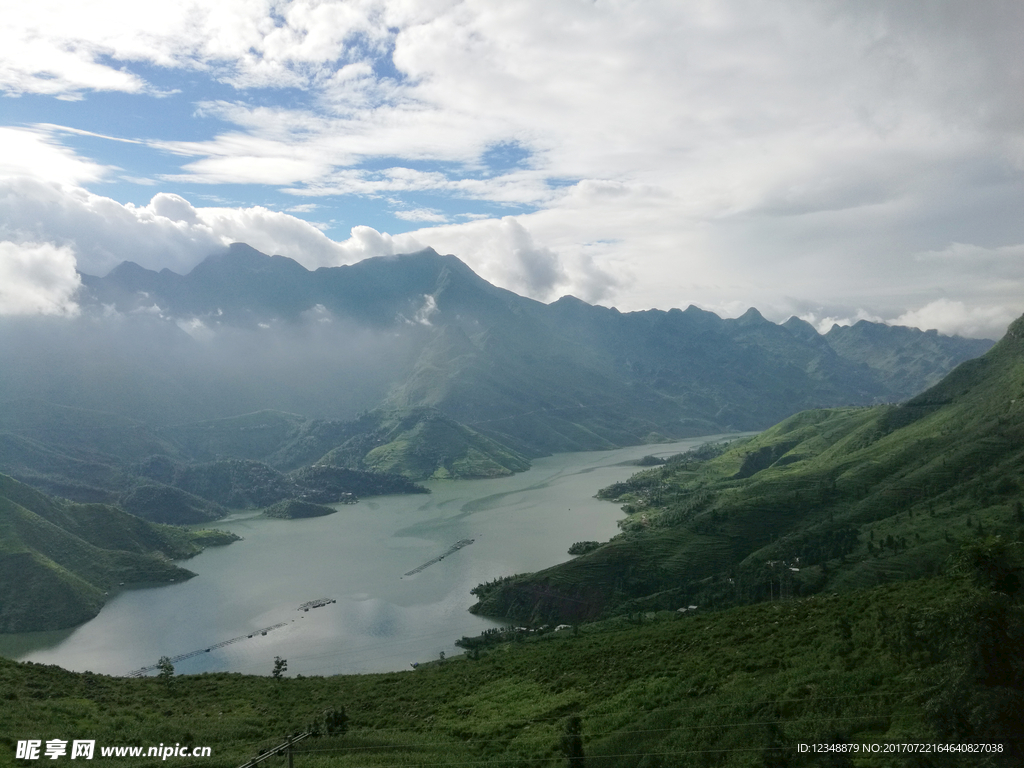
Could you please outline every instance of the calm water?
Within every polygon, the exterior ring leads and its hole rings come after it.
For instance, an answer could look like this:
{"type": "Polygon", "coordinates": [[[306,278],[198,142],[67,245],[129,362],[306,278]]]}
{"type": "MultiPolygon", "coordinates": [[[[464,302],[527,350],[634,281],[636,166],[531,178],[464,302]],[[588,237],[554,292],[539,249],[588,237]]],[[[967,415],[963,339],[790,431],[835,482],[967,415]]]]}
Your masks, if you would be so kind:
{"type": "Polygon", "coordinates": [[[303,520],[277,520],[244,514],[215,524],[245,538],[229,546],[212,548],[183,564],[198,575],[187,582],[126,590],[112,597],[95,619],[73,630],[0,636],[0,655],[109,674],[122,674],[154,663],[163,655],[174,657],[243,635],[240,641],[175,663],[176,671],[184,675],[217,670],[269,675],[275,655],[287,659],[289,674],[319,675],[408,669],[410,664],[458,652],[452,641],[497,624],[469,613],[471,587],[499,576],[539,569],[569,559],[566,549],[577,540],[605,540],[617,533],[620,506],[593,498],[597,490],[638,470],[629,463],[646,454],[668,456],[716,438],[706,437],[665,445],[560,455],[536,461],[530,471],[502,479],[428,483],[432,494],[370,498],[353,505],[340,505],[335,515],[303,520]],[[402,575],[435,558],[461,539],[476,540],[413,576],[402,575]],[[303,613],[297,606],[318,598],[333,598],[338,602],[303,613]],[[282,623],[286,626],[249,638],[247,633],[282,623]]]}

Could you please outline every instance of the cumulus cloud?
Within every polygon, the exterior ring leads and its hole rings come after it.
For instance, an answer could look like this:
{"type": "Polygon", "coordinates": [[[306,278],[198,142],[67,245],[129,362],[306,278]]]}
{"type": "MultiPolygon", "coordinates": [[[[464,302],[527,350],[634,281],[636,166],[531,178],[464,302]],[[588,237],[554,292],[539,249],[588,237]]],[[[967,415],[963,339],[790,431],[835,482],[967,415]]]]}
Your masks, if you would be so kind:
{"type": "Polygon", "coordinates": [[[199,224],[200,220],[197,211],[189,202],[179,195],[167,193],[157,193],[147,207],[153,214],[167,219],[172,222],[193,226],[199,224]]]}
{"type": "Polygon", "coordinates": [[[316,226],[288,214],[270,210],[259,206],[247,208],[199,208],[197,214],[202,226],[216,235],[222,244],[233,242],[244,242],[265,253],[287,256],[294,259],[310,269],[347,263],[353,260],[343,246],[329,238],[316,226]]]}
{"type": "Polygon", "coordinates": [[[28,179],[0,179],[0,232],[12,239],[50,242],[75,249],[81,272],[103,275],[122,261],[130,260],[152,269],[167,267],[184,274],[210,253],[232,242],[245,242],[264,253],[286,255],[310,269],[352,263],[370,257],[417,251],[431,246],[439,252],[456,254],[482,276],[500,286],[543,301],[566,291],[588,300],[603,298],[617,281],[585,254],[560,256],[553,250],[538,244],[528,227],[518,218],[487,219],[390,235],[366,226],[355,226],[346,240],[334,241],[307,221],[259,206],[246,208],[196,207],[179,195],[158,192],[146,206],[125,205],[79,188],[56,185],[28,179]]]}
{"type": "Polygon", "coordinates": [[[973,307],[965,305],[963,301],[953,301],[946,299],[938,299],[920,308],[906,312],[893,320],[891,324],[912,326],[924,329],[934,329],[944,334],[972,337],[998,338],[1004,333],[1007,326],[1020,314],[1018,310],[1003,306],[993,306],[973,307]]]}
{"type": "Polygon", "coordinates": [[[12,240],[73,245],[83,270],[101,272],[125,258],[182,272],[213,248],[236,239],[315,267],[430,246],[457,255],[492,282],[543,300],[565,292],[631,309],[659,306],[759,307],[778,319],[813,311],[818,323],[867,317],[908,318],[966,329],[992,328],[1021,305],[1024,180],[1024,70],[1019,65],[1024,6],[1008,3],[902,5],[873,0],[858,3],[736,0],[707,4],[655,0],[643,6],[531,0],[514,3],[377,0],[292,0],[271,4],[229,0],[207,7],[176,0],[151,8],[113,0],[80,5],[44,0],[12,9],[0,34],[0,91],[79,98],[99,90],[148,95],[159,90],[145,78],[158,67],[164,84],[186,69],[191,79],[221,83],[216,92],[193,93],[197,131],[134,141],[172,161],[172,167],[118,172],[65,150],[54,126],[0,129],[0,173],[13,178],[0,189],[0,234],[12,240]],[[198,207],[170,191],[196,184],[268,185],[328,209],[341,195],[384,200],[400,219],[424,226],[398,236],[359,226],[338,243],[299,219],[259,206],[198,207]],[[123,205],[80,188],[113,176],[158,182],[162,191],[146,206],[123,205]],[[495,216],[462,222],[482,214],[458,211],[462,200],[494,204],[495,216]],[[494,147],[515,147],[495,163],[494,147]],[[276,102],[273,89],[291,89],[276,102]]]}
{"type": "Polygon", "coordinates": [[[215,249],[225,245],[225,239],[204,223],[192,224],[161,215],[158,210],[176,210],[176,216],[181,214],[184,201],[176,202],[169,197],[157,196],[155,204],[140,207],[124,204],[78,187],[72,187],[26,178],[0,179],[0,235],[11,240],[27,242],[50,242],[59,246],[74,247],[80,271],[102,275],[124,260],[131,260],[150,268],[169,268],[175,271],[186,270],[215,249]]]}
{"type": "Polygon", "coordinates": [[[347,244],[330,240],[316,227],[294,216],[257,206],[246,208],[196,208],[181,196],[159,192],[146,207],[124,204],[78,187],[69,187],[25,178],[0,180],[0,235],[15,241],[44,241],[75,248],[81,272],[103,275],[122,261],[129,260],[151,269],[167,268],[184,273],[215,250],[239,240],[267,253],[289,256],[308,268],[349,263],[367,255],[391,252],[386,236],[358,231],[347,244]]]}
{"type": "Polygon", "coordinates": [[[0,315],[76,315],[79,309],[73,298],[80,285],[80,278],[76,270],[76,262],[74,252],[69,247],[60,247],[47,243],[17,243],[3,240],[0,244],[0,315]]]}
{"type": "Polygon", "coordinates": [[[398,218],[406,221],[421,222],[446,222],[449,218],[441,212],[433,209],[424,209],[416,209],[404,211],[397,211],[393,214],[398,218]]]}
{"type": "Polygon", "coordinates": [[[508,216],[501,219],[488,219],[461,224],[433,227],[387,238],[388,247],[402,251],[413,251],[428,246],[439,252],[457,255],[484,278],[500,286],[537,299],[546,299],[568,283],[569,279],[557,255],[550,249],[537,244],[528,230],[517,218],[508,216]]]}
{"type": "Polygon", "coordinates": [[[34,178],[62,184],[77,184],[100,180],[111,170],[89,160],[80,157],[70,150],[60,145],[48,131],[6,127],[0,127],[0,178],[34,178]]]}
{"type": "Polygon", "coordinates": [[[214,5],[172,0],[151,7],[117,0],[95,0],[87,5],[44,0],[19,8],[17,14],[8,14],[0,31],[0,88],[12,93],[38,93],[78,99],[85,90],[135,93],[154,89],[146,80],[121,66],[125,62],[143,62],[163,67],[210,71],[220,80],[240,88],[302,86],[322,74],[323,64],[337,60],[356,36],[362,48],[380,48],[390,34],[381,13],[383,3],[370,0],[319,3],[314,0],[299,0],[271,7],[246,0],[223,0],[214,5]]]}

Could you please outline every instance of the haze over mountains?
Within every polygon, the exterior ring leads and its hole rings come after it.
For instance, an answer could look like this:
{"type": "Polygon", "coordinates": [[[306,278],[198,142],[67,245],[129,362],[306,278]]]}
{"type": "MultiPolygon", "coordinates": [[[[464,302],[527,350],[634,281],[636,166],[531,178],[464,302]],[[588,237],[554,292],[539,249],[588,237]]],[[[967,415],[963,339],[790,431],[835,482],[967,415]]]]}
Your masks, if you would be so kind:
{"type": "Polygon", "coordinates": [[[623,535],[569,562],[535,573],[502,580],[479,589],[481,612],[522,621],[571,621],[629,607],[633,610],[761,601],[782,589],[794,596],[871,587],[881,583],[940,574],[960,547],[988,536],[1019,542],[1024,519],[1019,478],[1024,449],[1024,318],[1019,318],[989,353],[961,365],[937,384],[900,405],[812,410],[799,413],[708,461],[688,455],[601,491],[604,498],[624,502],[623,535]]]}
{"type": "Polygon", "coordinates": [[[522,471],[533,457],[553,452],[600,449],[712,433],[759,430],[805,408],[905,400],[939,379],[957,363],[983,353],[993,343],[865,322],[821,334],[796,317],[779,326],[752,309],[736,320],[694,308],[621,313],[567,296],[546,305],[488,284],[457,258],[426,251],[311,271],[289,259],[236,244],[207,258],[185,276],[124,262],[105,277],[82,276],[78,318],[7,318],[0,325],[0,403],[0,469],[49,492],[82,501],[112,502],[161,522],[191,522],[219,517],[226,507],[259,507],[297,496],[324,503],[333,495],[398,489],[396,477],[486,477],[522,471]]]}
{"type": "Polygon", "coordinates": [[[622,313],[565,296],[548,306],[490,285],[456,258],[428,251],[309,271],[288,258],[267,256],[237,243],[182,276],[166,270],[156,273],[126,261],[103,278],[84,275],[78,320],[4,320],[0,351],[11,362],[0,378],[3,399],[31,396],[59,404],[108,411],[154,424],[182,423],[272,408],[314,417],[347,418],[372,407],[432,406],[463,423],[537,451],[603,447],[646,438],[653,431],[677,435],[763,428],[804,407],[905,399],[938,380],[956,363],[984,352],[992,342],[948,337],[863,322],[820,336],[796,318],[779,327],[753,310],[732,321],[698,309],[622,313]]]}
{"type": "MultiPolygon", "coordinates": [[[[20,728],[52,715],[36,705],[43,687],[70,701],[116,701],[93,714],[109,742],[130,741],[128,713],[150,715],[165,735],[169,723],[193,725],[199,699],[218,717],[203,718],[199,737],[241,760],[271,728],[289,727],[328,703],[351,708],[356,729],[383,755],[408,756],[408,744],[432,744],[439,764],[464,753],[464,763],[499,755],[551,759],[567,711],[587,725],[586,755],[617,765],[662,765],[649,755],[741,755],[734,762],[779,764],[802,744],[991,743],[1002,749],[991,765],[1018,765],[1024,752],[1020,731],[1024,496],[1019,471],[1024,459],[1024,317],[983,355],[941,373],[984,343],[865,323],[821,335],[796,318],[776,326],[753,310],[733,321],[694,309],[623,314],[568,298],[543,306],[489,286],[453,258],[427,253],[357,264],[348,283],[329,270],[305,274],[280,261],[235,248],[250,270],[222,269],[222,279],[256,300],[199,304],[183,278],[121,269],[147,281],[144,295],[109,278],[84,280],[92,293],[61,347],[45,322],[33,327],[37,346],[20,352],[54,378],[38,380],[37,398],[12,388],[18,376],[4,372],[9,399],[0,412],[0,466],[36,487],[118,504],[135,512],[214,517],[226,507],[267,507],[286,517],[330,511],[312,503],[357,494],[418,490],[409,478],[485,476],[518,471],[540,452],[654,440],[693,430],[755,427],[772,414],[812,403],[848,405],[795,412],[755,437],[679,455],[600,492],[625,506],[619,534],[605,543],[589,542],[574,559],[532,574],[500,574],[475,589],[475,611],[520,625],[458,640],[468,653],[394,675],[281,680],[227,707],[225,690],[258,690],[252,678],[228,676],[122,681],[0,662],[20,728]],[[342,409],[379,388],[375,407],[344,420],[272,410],[174,422],[172,416],[190,403],[205,416],[288,396],[288,373],[302,398],[342,409]],[[156,334],[179,345],[139,361],[116,341],[156,334]],[[358,379],[358,360],[384,359],[373,384],[353,394],[338,382],[358,379]],[[92,376],[80,390],[53,350],[70,352],[92,376]],[[251,728],[250,701],[271,701],[274,719],[264,730],[251,728]],[[179,400],[164,412],[152,392],[136,391],[145,375],[179,400]],[[291,270],[301,288],[274,299],[277,270],[291,270]],[[355,289],[368,273],[383,287],[379,304],[355,289]],[[274,373],[256,390],[236,375],[263,367],[274,373]],[[898,404],[859,405],[897,397],[939,376],[938,382],[898,404]],[[333,352],[334,357],[311,376],[302,356],[333,352]],[[223,729],[220,716],[242,711],[246,728],[223,729]],[[332,278],[345,286],[350,300],[316,286],[332,278]],[[153,407],[149,424],[122,414],[153,407]],[[93,360],[66,339],[90,340],[93,360]],[[221,358],[239,338],[247,354],[221,358]],[[534,742],[508,738],[512,722],[534,742]],[[223,374],[199,389],[203,372],[223,374]],[[570,621],[574,631],[544,631],[570,621]]],[[[89,619],[119,580],[181,580],[191,574],[170,562],[232,537],[153,525],[106,504],[64,502],[0,475],[0,631],[53,628],[89,619]]]]}

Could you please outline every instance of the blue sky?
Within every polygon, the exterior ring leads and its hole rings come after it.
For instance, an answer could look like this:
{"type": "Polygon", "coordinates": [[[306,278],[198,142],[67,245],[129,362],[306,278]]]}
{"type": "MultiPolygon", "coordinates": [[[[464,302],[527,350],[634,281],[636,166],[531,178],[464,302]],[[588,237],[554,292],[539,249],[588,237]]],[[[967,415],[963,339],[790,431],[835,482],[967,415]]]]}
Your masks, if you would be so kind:
{"type": "MultiPolygon", "coordinates": [[[[199,182],[177,177],[172,184],[163,179],[182,175],[183,156],[160,146],[167,143],[212,142],[234,127],[214,109],[202,109],[204,103],[239,101],[243,94],[246,108],[288,109],[315,112],[314,95],[297,88],[250,88],[240,92],[200,72],[178,79],[152,66],[132,67],[166,95],[142,95],[100,91],[74,102],[36,94],[25,94],[3,101],[5,125],[44,128],[72,152],[114,169],[91,189],[121,202],[145,206],[159,189],[170,189],[199,206],[220,205],[239,207],[258,205],[293,214],[312,223],[334,239],[345,239],[353,226],[364,225],[395,234],[418,229],[422,221],[513,215],[535,211],[537,206],[478,200],[471,197],[415,190],[390,190],[387,195],[343,194],[316,195],[314,200],[295,196],[296,183],[284,187],[271,183],[199,182]]],[[[482,180],[529,166],[531,150],[513,140],[492,144],[471,162],[446,162],[426,158],[366,157],[349,166],[375,179],[394,167],[453,178],[482,180]]]]}
{"type": "Polygon", "coordinates": [[[912,4],[729,0],[708,3],[439,0],[237,0],[135,4],[122,0],[43,0],[8,10],[0,34],[0,314],[73,312],[77,270],[101,275],[124,259],[183,272],[224,243],[240,240],[314,268],[430,246],[457,255],[491,282],[547,302],[566,294],[627,310],[695,304],[734,317],[753,305],[775,321],[797,314],[822,328],[866,318],[976,336],[998,336],[1024,307],[1024,6],[1010,2],[922,2],[912,4]]]}

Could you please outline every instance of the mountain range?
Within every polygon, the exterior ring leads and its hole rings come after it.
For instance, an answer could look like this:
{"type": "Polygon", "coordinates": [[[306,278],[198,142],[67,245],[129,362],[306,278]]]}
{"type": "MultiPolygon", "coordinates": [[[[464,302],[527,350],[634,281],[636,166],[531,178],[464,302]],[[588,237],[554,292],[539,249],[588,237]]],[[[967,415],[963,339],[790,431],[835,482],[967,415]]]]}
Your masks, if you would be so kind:
{"type": "MultiPolygon", "coordinates": [[[[792,415],[755,437],[683,453],[602,491],[624,505],[623,533],[606,543],[590,543],[576,559],[535,574],[510,575],[477,588],[478,610],[519,624],[461,640],[467,654],[419,664],[415,672],[287,679],[221,673],[130,680],[0,659],[9,750],[18,738],[74,738],[74,722],[87,722],[97,743],[209,745],[225,766],[268,754],[295,733],[311,734],[297,751],[299,763],[364,766],[369,761],[560,763],[575,744],[588,762],[630,767],[692,765],[1019,765],[1024,757],[1024,317],[984,356],[964,362],[930,388],[899,404],[813,409],[792,415]]],[[[133,569],[173,568],[159,552],[178,555],[164,536],[182,534],[97,504],[67,503],[0,476],[0,566],[19,586],[43,586],[41,596],[62,610],[86,608],[101,588],[133,569]],[[64,571],[87,568],[96,583],[64,571]]],[[[349,422],[318,422],[272,412],[161,430],[51,406],[21,408],[21,419],[51,417],[50,437],[63,435],[68,450],[88,448],[89,428],[112,455],[163,446],[214,461],[232,461],[256,471],[253,455],[301,464],[328,442],[411,432],[401,416],[374,412],[349,422]],[[250,450],[250,458],[209,459],[220,452],[250,450]]],[[[144,463],[145,471],[170,481],[191,466],[158,454],[144,463]]],[[[3,592],[4,622],[28,616],[41,604],[3,592]]]]}
{"type": "Polygon", "coordinates": [[[753,311],[733,321],[699,310],[623,313],[566,298],[545,306],[488,286],[452,258],[425,253],[346,268],[392,286],[380,305],[302,294],[317,274],[236,247],[250,271],[207,269],[236,283],[235,301],[201,303],[188,278],[123,268],[140,286],[130,290],[89,278],[81,317],[67,325],[4,320],[0,332],[13,365],[0,370],[6,401],[0,412],[0,466],[74,501],[54,498],[0,474],[0,632],[59,627],[88,619],[122,581],[166,581],[191,575],[172,562],[231,536],[152,524],[137,516],[171,513],[206,519],[230,507],[266,507],[286,517],[327,512],[315,502],[346,495],[419,490],[410,477],[492,476],[521,470],[542,451],[654,441],[699,429],[758,428],[771,412],[784,414],[761,433],[661,460],[599,494],[624,506],[621,533],[607,542],[585,542],[573,560],[536,573],[503,575],[476,588],[476,611],[516,622],[458,642],[468,651],[395,674],[274,679],[231,674],[122,679],[0,659],[10,750],[18,738],[75,738],[67,723],[88,721],[98,744],[211,744],[218,760],[232,766],[277,748],[286,734],[311,733],[299,762],[353,765],[375,762],[553,762],[577,744],[590,764],[840,765],[887,759],[886,745],[938,745],[931,754],[892,754],[893,764],[959,765],[964,752],[989,745],[983,764],[1017,766],[1024,755],[1019,713],[1024,697],[1024,557],[1024,317],[979,358],[971,355],[989,344],[866,323],[822,333],[796,318],[776,326],[753,311]],[[275,273],[292,274],[292,298],[245,299],[275,273]],[[342,385],[354,359],[373,366],[370,384],[347,392],[342,385]],[[297,413],[280,408],[290,396],[311,406],[297,413]],[[143,343],[156,337],[173,345],[148,354],[143,343]],[[33,390],[18,384],[44,369],[33,390]],[[247,386],[260,369],[269,372],[260,386],[247,386]],[[412,263],[420,276],[389,269],[412,263]]]}
{"type": "Polygon", "coordinates": [[[792,416],[753,438],[735,442],[712,459],[700,454],[682,455],[602,491],[600,496],[623,503],[622,534],[574,559],[541,572],[504,578],[478,588],[477,612],[524,621],[576,621],[618,612],[732,604],[872,587],[889,581],[927,577],[944,571],[960,548],[991,537],[1019,543],[1024,524],[1024,493],[1019,476],[1024,457],[1024,318],[1019,318],[988,354],[964,363],[931,388],[898,405],[810,410],[792,416]]]}
{"type": "MultiPolygon", "coordinates": [[[[864,321],[850,327],[836,326],[824,337],[796,317],[779,326],[752,309],[733,321],[696,308],[624,313],[567,296],[547,305],[490,285],[454,256],[442,256],[432,251],[368,259],[353,265],[309,271],[287,257],[267,256],[239,243],[204,260],[187,275],[149,271],[127,261],[102,278],[83,275],[83,305],[106,308],[127,317],[167,318],[162,325],[186,358],[199,357],[202,337],[220,332],[233,342],[255,338],[258,381],[238,388],[234,409],[226,412],[217,397],[191,406],[193,413],[219,417],[267,408],[297,412],[312,417],[349,417],[363,408],[428,406],[526,453],[603,448],[655,438],[762,428],[807,407],[903,400],[935,382],[957,363],[985,352],[991,341],[956,338],[864,321]],[[300,363],[304,374],[278,384],[282,365],[293,374],[300,363]],[[290,355],[278,347],[297,343],[290,355]]],[[[120,412],[151,422],[185,421],[170,413],[129,412],[127,402],[120,412]]],[[[100,395],[88,403],[81,401],[64,403],[112,410],[100,395]]],[[[214,382],[225,374],[215,369],[214,382]]]]}
{"type": "Polygon", "coordinates": [[[48,492],[78,501],[116,504],[156,522],[188,523],[216,519],[228,508],[261,507],[292,498],[323,504],[353,494],[417,490],[404,479],[492,477],[526,469],[531,458],[559,451],[594,450],[713,433],[760,430],[805,408],[905,400],[939,379],[957,363],[983,353],[993,343],[862,321],[821,334],[798,317],[776,325],[751,309],[736,320],[693,307],[624,313],[567,296],[546,305],[487,283],[457,258],[429,250],[311,271],[289,259],[236,244],[207,258],[185,276],[124,262],[105,277],[83,275],[77,318],[6,318],[0,325],[0,470],[48,492]]]}

